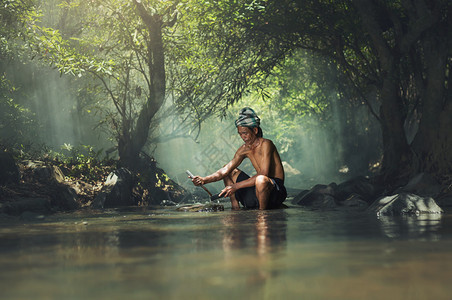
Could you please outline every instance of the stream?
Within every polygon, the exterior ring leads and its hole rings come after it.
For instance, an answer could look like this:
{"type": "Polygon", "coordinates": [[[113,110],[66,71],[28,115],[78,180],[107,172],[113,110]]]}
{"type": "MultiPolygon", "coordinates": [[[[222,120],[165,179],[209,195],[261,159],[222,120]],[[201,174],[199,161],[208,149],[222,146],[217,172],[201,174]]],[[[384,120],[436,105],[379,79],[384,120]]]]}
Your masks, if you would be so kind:
{"type": "Polygon", "coordinates": [[[41,220],[25,221],[17,218],[0,220],[0,299],[349,299],[451,299],[452,289],[452,214],[390,217],[378,217],[361,212],[323,211],[294,206],[284,209],[267,211],[249,210],[231,211],[229,203],[224,203],[226,210],[217,212],[181,212],[172,207],[147,208],[139,207],[98,211],[86,210],[50,215],[41,220]]]}

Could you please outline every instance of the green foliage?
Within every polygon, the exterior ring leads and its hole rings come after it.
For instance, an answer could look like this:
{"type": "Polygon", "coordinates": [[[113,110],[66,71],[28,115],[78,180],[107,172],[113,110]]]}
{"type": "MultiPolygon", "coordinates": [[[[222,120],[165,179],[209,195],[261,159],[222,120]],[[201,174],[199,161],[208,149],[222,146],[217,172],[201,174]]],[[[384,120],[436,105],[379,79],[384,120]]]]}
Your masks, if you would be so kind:
{"type": "MultiPolygon", "coordinates": [[[[277,124],[266,132],[288,153],[295,147],[298,135],[292,135],[303,123],[302,135],[313,136],[310,131],[320,128],[339,134],[334,118],[341,117],[341,124],[356,124],[354,112],[366,104],[378,119],[379,89],[384,78],[378,52],[364,28],[354,1],[332,1],[284,0],[278,1],[250,0],[118,1],[81,1],[40,1],[40,10],[29,9],[28,1],[9,1],[0,10],[2,22],[15,25],[0,28],[3,50],[10,46],[8,38],[19,35],[27,28],[27,44],[40,60],[58,69],[61,73],[89,78],[81,97],[92,97],[107,126],[114,134],[117,140],[127,145],[135,145],[133,134],[139,123],[139,115],[146,121],[177,114],[177,120],[154,135],[175,133],[196,135],[202,122],[215,113],[224,116],[228,107],[246,97],[247,103],[263,108],[265,119],[277,124]],[[165,104],[150,101],[156,92],[150,83],[156,81],[154,69],[158,65],[150,49],[156,45],[152,32],[139,8],[142,2],[147,17],[160,17],[163,43],[165,75],[157,77],[166,83],[165,104]],[[141,114],[148,107],[154,114],[141,114]],[[376,99],[374,106],[369,102],[376,99]]],[[[421,63],[423,50],[421,43],[416,43],[410,55],[402,58],[393,76],[399,81],[404,113],[416,110],[421,99],[422,83],[427,77],[424,70],[433,64],[421,63]]],[[[413,24],[404,24],[409,12],[404,10],[409,3],[368,1],[378,6],[378,22],[384,30],[381,35],[383,42],[396,52],[404,45],[396,38],[413,24]],[[391,12],[391,19],[386,15],[387,10],[391,12]],[[401,23],[393,24],[394,19],[401,23]]],[[[372,120],[366,116],[360,125],[364,131],[372,120]]],[[[151,130],[157,128],[156,123],[150,123],[151,130]]]]}
{"type": "Polygon", "coordinates": [[[3,0],[0,6],[0,54],[4,57],[13,55],[18,49],[17,44],[18,40],[24,38],[26,30],[26,21],[29,14],[33,11],[32,2],[31,0],[3,0]]]}
{"type": "Polygon", "coordinates": [[[107,175],[116,167],[116,162],[108,157],[102,157],[103,149],[95,151],[93,147],[88,145],[82,145],[75,147],[66,143],[61,146],[61,151],[58,152],[50,150],[48,153],[47,159],[52,161],[63,170],[64,174],[72,180],[84,180],[88,182],[96,182],[104,180],[107,175]]]}
{"type": "Polygon", "coordinates": [[[31,139],[36,131],[36,122],[34,121],[33,114],[30,110],[18,104],[14,98],[18,95],[18,92],[9,80],[6,79],[5,75],[0,75],[0,82],[0,136],[2,139],[1,144],[7,147],[12,147],[17,146],[24,140],[31,139]]]}
{"type": "MultiPolygon", "coordinates": [[[[40,56],[40,59],[51,63],[62,74],[68,74],[80,77],[86,72],[90,72],[100,75],[112,75],[114,66],[114,62],[111,60],[107,60],[97,59],[94,57],[79,51],[73,47],[71,45],[68,41],[64,39],[58,30],[38,25],[36,22],[31,22],[31,27],[34,39],[30,41],[31,46],[35,54],[40,56]]],[[[32,17],[38,17],[36,15],[32,17]]]]}

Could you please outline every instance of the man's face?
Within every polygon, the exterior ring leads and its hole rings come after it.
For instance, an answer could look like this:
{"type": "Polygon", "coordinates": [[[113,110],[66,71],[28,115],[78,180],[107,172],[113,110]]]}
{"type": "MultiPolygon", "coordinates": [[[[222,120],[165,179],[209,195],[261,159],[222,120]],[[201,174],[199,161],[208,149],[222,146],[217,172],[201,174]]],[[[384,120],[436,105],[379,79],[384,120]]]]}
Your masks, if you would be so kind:
{"type": "Polygon", "coordinates": [[[254,142],[257,137],[257,133],[258,129],[256,128],[251,128],[239,126],[237,128],[238,133],[242,139],[245,143],[246,144],[250,144],[254,142]]]}

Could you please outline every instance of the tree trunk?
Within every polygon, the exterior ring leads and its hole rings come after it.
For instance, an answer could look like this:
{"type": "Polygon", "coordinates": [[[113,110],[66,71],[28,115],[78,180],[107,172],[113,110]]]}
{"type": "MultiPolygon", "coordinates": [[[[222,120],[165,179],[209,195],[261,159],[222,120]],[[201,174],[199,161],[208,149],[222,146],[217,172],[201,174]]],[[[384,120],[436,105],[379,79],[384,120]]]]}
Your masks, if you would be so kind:
{"type": "Polygon", "coordinates": [[[163,23],[161,15],[155,14],[150,14],[140,2],[135,1],[138,12],[142,20],[147,27],[149,33],[149,37],[147,45],[147,59],[146,61],[148,69],[148,85],[149,95],[147,100],[141,109],[135,127],[125,131],[118,141],[118,148],[121,164],[132,169],[138,169],[140,166],[140,153],[147,141],[151,122],[153,118],[163,104],[165,97],[166,79],[164,50],[162,36],[162,29],[163,23]]]}
{"type": "Polygon", "coordinates": [[[437,162],[437,174],[439,175],[439,179],[443,180],[447,180],[449,183],[452,182],[452,101],[450,96],[444,108],[439,117],[439,125],[437,139],[434,143],[432,154],[436,157],[435,161],[437,162]]]}
{"type": "Polygon", "coordinates": [[[381,102],[380,113],[380,124],[382,129],[383,141],[383,152],[382,171],[388,181],[399,175],[404,173],[407,165],[410,159],[410,152],[404,129],[405,118],[402,99],[398,91],[400,84],[399,78],[397,74],[397,69],[400,55],[397,50],[391,47],[386,41],[384,37],[384,30],[381,25],[377,20],[376,12],[377,8],[372,1],[355,0],[354,3],[360,15],[363,24],[370,37],[374,47],[378,54],[378,59],[380,63],[380,98],[381,102]]]}
{"type": "Polygon", "coordinates": [[[412,144],[413,151],[416,153],[416,167],[418,171],[428,172],[440,175],[450,174],[452,171],[452,120],[452,116],[451,112],[452,108],[450,93],[448,94],[446,84],[448,52],[447,42],[432,35],[426,37],[422,45],[425,59],[425,84],[422,88],[422,92],[421,119],[419,125],[419,129],[412,144]]]}
{"type": "Polygon", "coordinates": [[[382,169],[383,173],[389,181],[405,172],[410,160],[410,153],[404,129],[404,124],[405,118],[402,113],[403,111],[403,106],[402,101],[397,92],[398,83],[391,75],[387,75],[383,81],[383,85],[381,92],[380,122],[382,131],[383,143],[383,154],[382,169]]]}

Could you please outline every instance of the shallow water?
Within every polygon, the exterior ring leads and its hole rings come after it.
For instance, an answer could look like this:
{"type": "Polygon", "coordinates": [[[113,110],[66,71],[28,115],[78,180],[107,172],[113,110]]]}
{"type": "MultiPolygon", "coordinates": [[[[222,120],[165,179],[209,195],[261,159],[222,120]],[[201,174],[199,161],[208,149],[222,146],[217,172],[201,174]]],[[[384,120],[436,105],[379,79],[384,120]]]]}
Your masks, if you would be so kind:
{"type": "Polygon", "coordinates": [[[2,221],[0,232],[0,299],[414,299],[451,299],[452,287],[450,280],[452,273],[452,214],[422,216],[381,218],[363,213],[347,213],[336,211],[316,211],[298,207],[269,211],[245,210],[232,212],[226,203],[224,212],[178,212],[174,208],[156,209],[132,208],[123,210],[89,211],[53,215],[36,222],[13,220],[2,221]]]}

